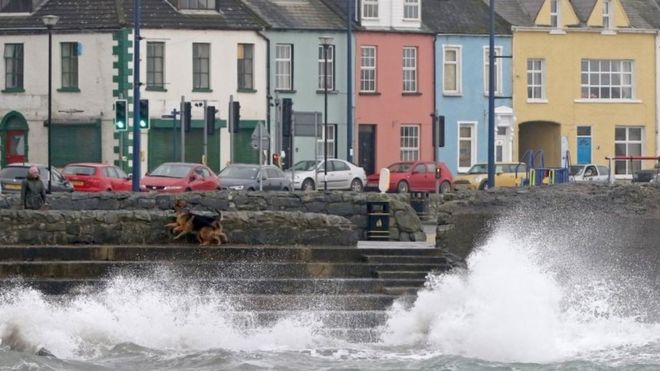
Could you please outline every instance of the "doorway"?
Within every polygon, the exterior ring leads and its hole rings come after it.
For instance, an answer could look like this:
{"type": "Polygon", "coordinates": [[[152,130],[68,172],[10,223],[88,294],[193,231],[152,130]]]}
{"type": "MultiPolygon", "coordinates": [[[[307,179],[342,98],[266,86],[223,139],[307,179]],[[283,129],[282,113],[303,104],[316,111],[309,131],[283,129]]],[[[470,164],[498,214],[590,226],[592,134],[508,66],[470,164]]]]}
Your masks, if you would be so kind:
{"type": "Polygon", "coordinates": [[[358,147],[358,166],[363,167],[367,175],[374,174],[375,172],[375,147],[376,129],[376,125],[370,124],[359,124],[358,147]]]}

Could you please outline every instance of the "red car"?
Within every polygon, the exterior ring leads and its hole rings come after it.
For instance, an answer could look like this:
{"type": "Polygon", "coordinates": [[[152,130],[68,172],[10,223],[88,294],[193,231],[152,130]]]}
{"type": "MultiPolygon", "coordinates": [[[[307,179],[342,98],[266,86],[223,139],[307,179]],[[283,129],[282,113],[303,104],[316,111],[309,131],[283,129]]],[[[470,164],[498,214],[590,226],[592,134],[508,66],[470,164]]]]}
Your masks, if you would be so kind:
{"type": "Polygon", "coordinates": [[[118,192],[131,191],[132,185],[131,177],[126,174],[123,170],[116,166],[107,164],[97,163],[72,163],[65,166],[62,171],[62,175],[73,185],[74,191],[85,192],[101,192],[105,191],[112,192],[118,192]]]}
{"type": "Polygon", "coordinates": [[[212,170],[203,164],[195,163],[179,163],[172,162],[168,163],[163,163],[142,178],[140,184],[140,190],[144,192],[148,191],[167,192],[171,193],[192,191],[213,191],[219,189],[219,183],[218,178],[212,170]]]}
{"type": "MultiPolygon", "coordinates": [[[[409,162],[399,162],[388,166],[390,173],[389,192],[397,192],[401,193],[410,192],[435,192],[436,182],[436,169],[440,170],[439,188],[442,193],[449,192],[452,188],[453,178],[451,172],[443,162],[421,161],[409,162]]],[[[378,190],[379,178],[380,174],[372,174],[367,177],[367,188],[371,190],[378,190]]]]}

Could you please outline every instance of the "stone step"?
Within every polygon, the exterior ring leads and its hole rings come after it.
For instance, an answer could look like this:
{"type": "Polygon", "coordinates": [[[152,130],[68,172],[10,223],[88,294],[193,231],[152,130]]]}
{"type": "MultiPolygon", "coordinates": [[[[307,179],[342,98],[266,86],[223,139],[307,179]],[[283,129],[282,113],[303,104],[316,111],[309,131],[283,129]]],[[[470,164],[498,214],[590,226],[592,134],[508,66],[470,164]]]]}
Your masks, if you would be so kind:
{"type": "Polygon", "coordinates": [[[395,295],[402,295],[400,296],[409,295],[414,295],[421,289],[420,287],[402,286],[397,286],[393,287],[386,287],[382,290],[384,294],[395,295]]]}
{"type": "Polygon", "coordinates": [[[379,255],[365,254],[365,258],[367,262],[372,263],[399,264],[426,264],[441,265],[449,267],[449,263],[447,259],[443,256],[430,256],[408,255],[396,255],[392,254],[388,255],[379,255]]]}
{"type": "Polygon", "coordinates": [[[379,270],[377,273],[377,277],[382,279],[389,280],[414,279],[421,280],[425,280],[428,274],[428,271],[384,271],[379,270]]]}
{"type": "Polygon", "coordinates": [[[368,344],[381,342],[381,332],[377,329],[357,328],[337,328],[333,329],[324,329],[317,332],[319,335],[334,339],[343,340],[350,343],[368,344]]]}
{"type": "Polygon", "coordinates": [[[275,262],[355,262],[364,260],[364,255],[375,256],[410,256],[439,257],[443,255],[442,250],[433,248],[417,249],[394,248],[390,249],[360,249],[353,247],[299,247],[265,246],[227,245],[208,247],[202,247],[194,245],[136,246],[18,246],[0,247],[0,261],[139,261],[168,260],[198,260],[258,262],[264,261],[275,262]]]}
{"type": "MultiPolygon", "coordinates": [[[[423,286],[425,279],[382,279],[372,278],[330,279],[276,279],[272,278],[258,279],[216,279],[202,278],[189,280],[191,286],[223,293],[240,294],[267,294],[271,295],[292,294],[313,294],[322,295],[345,294],[377,294],[384,292],[384,287],[403,286],[423,286]]],[[[93,291],[103,287],[109,281],[105,279],[67,279],[53,278],[49,279],[18,280],[19,284],[31,287],[47,294],[62,294],[93,291]]],[[[0,289],[15,286],[18,282],[14,279],[0,280],[0,289]]],[[[185,282],[185,280],[178,280],[178,282],[185,282]]],[[[158,284],[159,280],[153,283],[158,284]]]]}
{"type": "Polygon", "coordinates": [[[26,278],[91,278],[107,276],[118,274],[136,274],[145,275],[149,272],[156,272],[163,269],[169,271],[178,276],[208,276],[222,278],[250,278],[254,277],[267,278],[340,278],[377,277],[379,272],[394,272],[398,271],[415,272],[426,272],[443,269],[443,265],[426,264],[350,263],[328,263],[268,262],[252,263],[207,261],[55,261],[47,261],[9,262],[0,262],[0,278],[9,278],[18,276],[26,278]]]}
{"type": "Polygon", "coordinates": [[[335,310],[333,311],[313,311],[291,310],[289,311],[229,311],[222,313],[228,317],[233,325],[248,328],[271,326],[281,320],[285,319],[302,320],[309,323],[319,324],[323,329],[342,328],[352,328],[356,329],[373,328],[383,325],[387,319],[387,313],[382,310],[348,311],[335,310]]]}

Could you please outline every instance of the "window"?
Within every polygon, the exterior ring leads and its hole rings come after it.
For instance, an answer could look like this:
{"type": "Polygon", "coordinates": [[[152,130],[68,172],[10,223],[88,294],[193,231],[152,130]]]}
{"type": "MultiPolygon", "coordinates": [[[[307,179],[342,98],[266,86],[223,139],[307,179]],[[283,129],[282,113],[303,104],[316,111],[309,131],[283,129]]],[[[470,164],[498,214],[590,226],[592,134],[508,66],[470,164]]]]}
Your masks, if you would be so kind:
{"type": "MultiPolygon", "coordinates": [[[[336,134],[336,125],[332,124],[328,124],[328,158],[336,158],[336,146],[335,142],[336,134]]],[[[318,138],[317,136],[317,152],[316,150],[317,157],[321,159],[324,158],[325,131],[322,125],[318,138]]]]}
{"type": "MultiPolygon", "coordinates": [[[[499,57],[498,59],[497,57],[502,55],[502,47],[495,47],[494,70],[495,70],[494,91],[494,95],[502,95],[502,65],[499,57]]],[[[489,75],[489,47],[485,47],[484,50],[484,91],[485,95],[488,95],[489,75]]]]}
{"type": "Polygon", "coordinates": [[[416,64],[417,49],[414,47],[403,47],[403,92],[417,92],[417,86],[416,82],[417,76],[416,72],[417,62],[416,64]]]}
{"type": "Polygon", "coordinates": [[[318,90],[324,90],[327,83],[327,90],[334,90],[334,45],[327,46],[327,64],[328,62],[327,71],[327,75],[326,77],[325,63],[325,59],[323,54],[324,50],[324,46],[319,44],[318,55],[319,58],[318,63],[318,90]]]}
{"type": "Polygon", "coordinates": [[[193,89],[210,89],[210,78],[209,74],[210,70],[210,44],[206,43],[193,43],[193,89]]]}
{"type": "Polygon", "coordinates": [[[24,58],[23,53],[23,44],[5,44],[4,50],[5,70],[5,89],[23,89],[24,58]]]}
{"type": "Polygon", "coordinates": [[[147,42],[147,88],[160,89],[164,89],[164,53],[165,43],[161,42],[147,42]]]}
{"type": "Polygon", "coordinates": [[[292,82],[293,78],[292,71],[293,49],[293,45],[289,44],[277,44],[275,52],[275,90],[292,90],[293,86],[292,82]]]}
{"type": "Polygon", "coordinates": [[[178,0],[179,8],[180,9],[206,10],[216,10],[216,0],[178,0]]]}
{"type": "Polygon", "coordinates": [[[545,99],[544,82],[544,59],[527,59],[527,98],[530,100],[540,100],[545,99]]]}
{"type": "Polygon", "coordinates": [[[27,13],[32,12],[32,1],[28,1],[24,0],[23,1],[11,0],[0,0],[0,13],[20,13],[22,12],[27,13]]]}
{"type": "Polygon", "coordinates": [[[238,89],[253,89],[254,87],[253,78],[254,80],[253,71],[253,52],[254,48],[253,44],[238,44],[237,55],[237,63],[238,69],[237,73],[238,79],[238,89]]]}
{"type": "Polygon", "coordinates": [[[581,97],[587,99],[615,100],[616,99],[633,99],[633,61],[629,60],[595,60],[583,59],[581,63],[581,97]]]}
{"type": "Polygon", "coordinates": [[[612,15],[613,17],[612,10],[612,5],[611,0],[604,0],[603,3],[603,15],[602,13],[603,21],[603,28],[607,29],[611,29],[613,28],[612,15]]]}
{"type": "Polygon", "coordinates": [[[378,0],[362,0],[362,12],[363,18],[378,18],[379,14],[378,0]]]}
{"type": "Polygon", "coordinates": [[[419,125],[403,125],[400,129],[400,157],[401,161],[415,161],[419,159],[419,155],[420,149],[419,147],[420,143],[419,139],[420,129],[419,125]]]}
{"type": "MultiPolygon", "coordinates": [[[[643,129],[640,127],[615,127],[615,156],[641,156],[642,152],[643,136],[643,129]]],[[[617,160],[615,163],[615,175],[630,175],[641,169],[641,160],[635,160],[631,161],[625,160],[617,160]]]]}
{"type": "Polygon", "coordinates": [[[421,0],[404,0],[404,13],[403,18],[406,19],[418,20],[419,18],[419,7],[420,3],[418,2],[421,0]]]}
{"type": "Polygon", "coordinates": [[[360,82],[360,91],[365,92],[376,92],[376,46],[362,46],[361,49],[361,59],[360,82]]]}
{"type": "Polygon", "coordinates": [[[559,26],[559,19],[560,15],[559,6],[559,0],[551,0],[550,5],[550,21],[551,27],[556,28],[560,27],[559,26]]]}
{"type": "Polygon", "coordinates": [[[475,127],[475,123],[463,123],[459,122],[459,149],[458,170],[461,172],[466,172],[474,163],[476,155],[476,148],[475,127]]]}
{"type": "Polygon", "coordinates": [[[78,42],[65,42],[61,44],[61,56],[62,88],[65,89],[78,89],[78,42]]]}
{"type": "Polygon", "coordinates": [[[461,74],[461,48],[459,47],[444,46],[443,49],[443,94],[460,94],[462,89],[461,74]]]}

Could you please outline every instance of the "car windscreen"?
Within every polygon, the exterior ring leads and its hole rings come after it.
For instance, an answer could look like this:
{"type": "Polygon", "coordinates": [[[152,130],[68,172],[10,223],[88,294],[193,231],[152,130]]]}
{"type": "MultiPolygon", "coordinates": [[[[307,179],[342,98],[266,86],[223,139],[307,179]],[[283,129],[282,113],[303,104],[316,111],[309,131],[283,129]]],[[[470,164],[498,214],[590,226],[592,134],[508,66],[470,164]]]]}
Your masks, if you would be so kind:
{"type": "Polygon", "coordinates": [[[148,175],[152,176],[159,177],[184,178],[189,174],[191,167],[190,165],[176,164],[165,164],[167,165],[162,165],[158,167],[148,175]]]}
{"type": "MultiPolygon", "coordinates": [[[[10,166],[5,168],[0,171],[0,178],[9,179],[22,179],[26,178],[28,171],[28,167],[14,166],[10,166]]],[[[40,169],[40,177],[43,179],[47,178],[47,169],[40,169]]]]}
{"type": "Polygon", "coordinates": [[[259,170],[259,166],[229,166],[224,169],[220,172],[219,177],[223,178],[246,179],[255,179],[257,176],[259,170]]]}
{"type": "Polygon", "coordinates": [[[305,160],[307,161],[301,161],[297,163],[293,166],[293,170],[296,171],[307,171],[314,170],[319,162],[320,161],[305,160]]]}
{"type": "Polygon", "coordinates": [[[577,175],[581,174],[584,168],[584,166],[570,166],[570,175],[574,176],[577,175]]]}
{"type": "Polygon", "coordinates": [[[94,167],[88,166],[72,165],[70,166],[65,166],[65,167],[62,171],[62,173],[72,175],[81,175],[90,176],[95,174],[96,172],[96,168],[94,167]]]}
{"type": "Polygon", "coordinates": [[[475,164],[477,165],[473,165],[468,171],[468,174],[483,174],[488,172],[488,169],[486,164],[475,164]]]}
{"type": "Polygon", "coordinates": [[[393,164],[388,167],[390,173],[400,173],[409,172],[411,168],[412,164],[413,163],[407,162],[405,163],[397,163],[393,164]]]}

